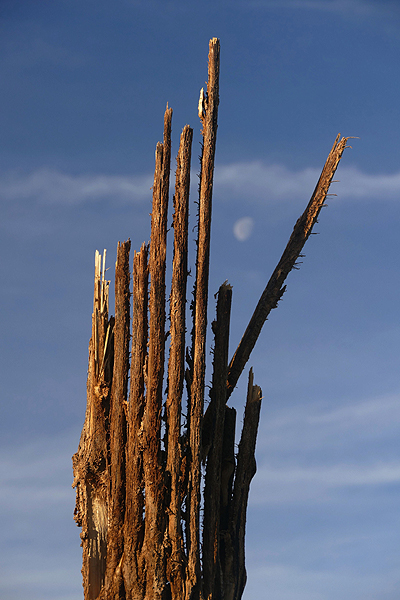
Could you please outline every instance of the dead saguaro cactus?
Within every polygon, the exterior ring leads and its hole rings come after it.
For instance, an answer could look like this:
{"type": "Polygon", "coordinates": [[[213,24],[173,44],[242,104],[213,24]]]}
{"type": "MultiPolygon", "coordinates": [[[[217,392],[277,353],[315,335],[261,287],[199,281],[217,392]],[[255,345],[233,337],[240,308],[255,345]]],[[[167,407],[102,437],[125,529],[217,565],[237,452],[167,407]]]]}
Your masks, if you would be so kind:
{"type": "Polygon", "coordinates": [[[282,256],[261,297],[231,361],[228,355],[232,287],[225,281],[217,293],[216,317],[211,327],[213,335],[213,369],[208,408],[204,411],[210,234],[213,179],[219,97],[219,39],[210,40],[207,91],[201,90],[199,108],[203,138],[197,218],[197,244],[196,271],[189,327],[186,322],[188,255],[189,200],[192,130],[185,125],[180,139],[173,204],[173,259],[171,285],[167,300],[166,258],[172,110],[166,106],[163,141],[157,144],[152,206],[150,243],[134,253],[132,271],[130,265],[130,240],[118,244],[115,278],[115,317],[109,315],[109,282],[105,280],[105,259],[96,250],[92,334],[90,339],[86,415],[78,450],[72,459],[76,492],[75,521],[82,529],[84,598],[88,600],[240,600],[245,586],[245,522],[250,483],[256,471],[255,449],[262,394],[250,368],[241,439],[235,454],[235,432],[236,410],[226,405],[248,360],[269,312],[276,307],[285,290],[284,281],[297,261],[317,219],[348,138],[337,137],[308,206],[298,220],[282,256]]]}

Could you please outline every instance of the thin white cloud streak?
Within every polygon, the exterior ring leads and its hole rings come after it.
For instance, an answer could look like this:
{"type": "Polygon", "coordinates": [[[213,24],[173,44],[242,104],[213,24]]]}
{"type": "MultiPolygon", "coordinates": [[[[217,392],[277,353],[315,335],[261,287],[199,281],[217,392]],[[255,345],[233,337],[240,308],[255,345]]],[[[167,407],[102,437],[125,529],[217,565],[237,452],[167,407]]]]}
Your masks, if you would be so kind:
{"type": "Polygon", "coordinates": [[[297,408],[293,406],[289,409],[280,411],[273,417],[268,420],[268,427],[272,430],[286,429],[295,426],[302,430],[308,427],[318,429],[326,439],[328,435],[335,436],[351,429],[353,436],[357,430],[366,437],[371,433],[375,435],[386,435],[387,429],[397,428],[400,424],[400,407],[399,394],[390,394],[342,406],[333,410],[325,410],[311,404],[306,407],[297,408]]]}
{"type": "Polygon", "coordinates": [[[302,504],[306,503],[315,504],[337,502],[340,497],[346,503],[347,491],[351,488],[366,486],[377,487],[400,483],[400,462],[391,462],[391,463],[366,465],[341,463],[331,466],[309,467],[295,467],[284,464],[272,467],[263,464],[259,465],[250,493],[250,504],[262,506],[288,504],[302,504]]]}
{"type": "Polygon", "coordinates": [[[5,600],[15,600],[25,598],[32,600],[79,600],[83,597],[79,575],[80,563],[76,563],[68,556],[40,552],[41,549],[35,548],[37,555],[33,556],[32,550],[28,555],[20,550],[18,560],[13,564],[2,564],[0,572],[0,590],[1,598],[5,600]],[[42,566],[45,562],[46,567],[42,566]]]}
{"type": "MultiPolygon", "coordinates": [[[[73,206],[92,202],[107,201],[123,203],[139,203],[151,201],[152,193],[153,176],[149,174],[131,176],[125,175],[87,174],[73,175],[49,168],[43,168],[27,174],[7,173],[0,176],[0,198],[5,202],[33,199],[42,204],[73,206]]],[[[217,165],[215,172],[215,197],[224,201],[252,202],[256,204],[276,204],[285,201],[289,202],[310,197],[320,176],[320,169],[310,168],[294,171],[281,164],[268,164],[262,161],[232,163],[227,165],[217,165]]],[[[374,201],[395,200],[400,199],[400,172],[391,174],[373,174],[365,173],[355,167],[339,167],[337,178],[340,182],[332,184],[329,192],[337,194],[335,201],[351,199],[374,201]]],[[[192,172],[192,197],[197,197],[197,176],[192,172]]]]}
{"type": "MultiPolygon", "coordinates": [[[[292,171],[283,165],[275,164],[267,164],[260,161],[238,163],[217,167],[215,174],[216,185],[223,195],[229,197],[229,193],[236,197],[241,196],[243,201],[251,200],[256,202],[271,203],[286,200],[294,200],[298,198],[310,197],[320,176],[320,169],[308,168],[298,171],[292,171]]],[[[340,167],[335,180],[341,182],[331,184],[330,193],[336,193],[338,199],[359,199],[379,201],[386,200],[400,199],[400,173],[382,175],[376,174],[367,174],[354,167],[340,167]]]]}
{"type": "Polygon", "coordinates": [[[347,198],[372,199],[376,200],[393,199],[400,199],[400,173],[388,175],[371,175],[364,173],[353,167],[344,167],[340,169],[340,181],[341,185],[339,186],[338,195],[347,198]]]}
{"type": "Polygon", "coordinates": [[[393,483],[400,482],[400,462],[394,463],[366,465],[344,463],[332,466],[285,468],[273,468],[266,466],[262,466],[258,471],[258,477],[260,482],[265,481],[270,485],[281,484],[285,485],[300,484],[310,484],[325,487],[334,487],[389,484],[393,483]]]}
{"type": "Polygon", "coordinates": [[[73,500],[73,492],[64,485],[51,485],[47,482],[41,482],[39,488],[37,483],[31,484],[25,481],[21,478],[20,482],[14,485],[8,484],[2,485],[0,492],[0,504],[3,513],[10,512],[15,513],[18,509],[26,513],[28,507],[30,512],[34,512],[40,508],[63,504],[70,505],[73,500]]]}
{"type": "Polygon", "coordinates": [[[54,568],[42,569],[44,568],[35,570],[16,569],[2,575],[1,582],[2,586],[13,585],[17,582],[20,587],[23,587],[29,585],[39,585],[45,589],[54,587],[55,584],[61,587],[64,585],[68,586],[71,578],[76,575],[67,568],[54,568]]]}
{"type": "Polygon", "coordinates": [[[338,450],[360,460],[364,463],[368,458],[365,454],[372,445],[378,443],[386,461],[395,457],[397,435],[400,424],[400,405],[398,393],[384,397],[379,397],[341,407],[333,410],[323,410],[319,405],[311,404],[301,407],[293,407],[274,411],[262,425],[262,434],[257,445],[260,455],[286,455],[289,451],[293,457],[321,462],[330,456],[329,462],[338,457],[338,450]]]}
{"type": "Polygon", "coordinates": [[[376,427],[380,423],[386,423],[391,425],[396,424],[400,424],[400,399],[398,394],[366,400],[366,401],[351,405],[342,407],[322,414],[308,416],[309,423],[319,425],[323,424],[328,425],[335,425],[347,429],[357,427],[366,427],[372,424],[376,427]]]}
{"type": "Polygon", "coordinates": [[[394,394],[385,397],[376,398],[331,410],[311,405],[300,409],[292,408],[272,414],[262,429],[258,446],[258,470],[252,485],[250,501],[255,504],[269,504],[330,501],[333,495],[346,493],[346,489],[357,486],[383,486],[400,483],[400,464],[396,447],[397,433],[400,422],[399,395],[394,394]],[[377,451],[372,454],[365,451],[378,441],[377,451]]]}
{"type": "Polygon", "coordinates": [[[14,514],[41,511],[46,508],[57,508],[60,504],[71,505],[74,500],[74,493],[71,487],[72,481],[72,468],[70,456],[76,449],[79,434],[74,431],[55,438],[46,438],[17,448],[4,448],[0,450],[0,509],[2,513],[14,514]]]}
{"type": "Polygon", "coordinates": [[[71,488],[72,478],[71,455],[76,451],[79,439],[79,430],[75,429],[56,436],[44,436],[25,444],[0,448],[0,512],[2,516],[2,563],[0,569],[0,597],[9,599],[29,597],[33,600],[73,600],[81,597],[79,533],[72,520],[76,492],[71,488]],[[76,537],[76,547],[71,547],[71,540],[76,537]]]}
{"type": "Polygon", "coordinates": [[[43,168],[26,175],[7,174],[0,177],[0,197],[9,201],[22,200],[34,198],[41,203],[46,204],[76,205],[83,203],[100,201],[106,199],[122,202],[141,202],[145,199],[151,198],[151,187],[153,183],[153,177],[148,175],[138,176],[108,175],[101,174],[93,175],[71,175],[55,170],[43,168]]]}
{"type": "Polygon", "coordinates": [[[308,168],[302,171],[292,172],[283,165],[268,165],[260,161],[235,163],[217,167],[215,171],[215,184],[217,189],[228,198],[232,195],[236,197],[241,196],[244,200],[263,201],[267,203],[273,201],[278,201],[282,199],[290,199],[299,195],[309,194],[314,188],[320,174],[316,169],[308,168]]]}
{"type": "Polygon", "coordinates": [[[398,587],[393,584],[398,582],[398,570],[388,568],[383,579],[382,573],[359,571],[348,566],[340,568],[331,564],[329,570],[321,568],[312,569],[279,562],[272,564],[263,557],[264,564],[260,566],[253,566],[257,559],[247,565],[248,578],[244,598],[250,599],[267,597],[276,600],[326,600],[339,597],[343,599],[353,598],[368,600],[395,600],[398,596],[398,587]]]}

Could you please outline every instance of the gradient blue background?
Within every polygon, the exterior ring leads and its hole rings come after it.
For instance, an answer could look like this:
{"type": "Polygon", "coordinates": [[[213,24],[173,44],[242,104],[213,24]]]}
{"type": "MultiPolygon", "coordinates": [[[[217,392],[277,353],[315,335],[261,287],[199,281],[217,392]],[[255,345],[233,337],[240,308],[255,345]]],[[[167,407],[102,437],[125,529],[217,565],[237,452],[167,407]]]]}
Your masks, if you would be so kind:
{"type": "MultiPolygon", "coordinates": [[[[187,122],[194,128],[191,217],[194,226],[200,132],[196,103],[207,76],[208,39],[215,36],[221,39],[220,113],[215,178],[210,281],[210,321],[214,314],[213,294],[226,278],[233,286],[231,348],[233,352],[298,217],[308,201],[336,135],[357,136],[346,151],[331,190],[334,194],[306,248],[301,270],[290,273],[286,295],[267,322],[250,362],[264,394],[257,454],[258,471],[251,487],[247,533],[248,582],[244,600],[398,600],[400,592],[399,324],[400,72],[400,6],[397,1],[343,0],[219,0],[196,2],[176,0],[58,0],[37,2],[2,0],[0,6],[0,240],[1,364],[0,475],[0,597],[5,600],[81,600],[79,531],[74,524],[71,456],[77,448],[84,417],[87,353],[91,323],[94,251],[107,248],[111,280],[117,243],[130,237],[135,250],[148,238],[155,143],[161,139],[163,114],[167,101],[173,109],[173,156],[177,154],[180,131],[187,122]]],[[[246,383],[245,373],[232,399],[241,425],[246,383]]],[[[194,272],[195,254],[192,242],[190,264],[194,272]]]]}

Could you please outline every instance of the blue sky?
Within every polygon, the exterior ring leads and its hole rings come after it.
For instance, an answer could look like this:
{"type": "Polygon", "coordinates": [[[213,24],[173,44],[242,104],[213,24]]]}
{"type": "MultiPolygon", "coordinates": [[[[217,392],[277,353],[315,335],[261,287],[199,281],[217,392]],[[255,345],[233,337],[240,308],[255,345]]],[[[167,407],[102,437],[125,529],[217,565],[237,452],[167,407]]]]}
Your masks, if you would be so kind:
{"type": "MultiPolygon", "coordinates": [[[[198,93],[207,77],[208,40],[215,36],[221,39],[221,78],[210,275],[210,297],[226,279],[233,285],[232,353],[298,217],[308,201],[336,135],[358,136],[344,155],[331,189],[334,194],[306,248],[301,270],[290,273],[286,295],[267,321],[250,362],[264,394],[257,454],[258,471],[251,487],[247,540],[248,582],[244,600],[393,600],[399,597],[400,416],[398,362],[400,351],[398,251],[400,180],[400,7],[398,2],[358,0],[207,0],[198,3],[175,0],[58,0],[37,2],[2,0],[0,8],[0,120],[1,370],[0,515],[0,597],[5,600],[78,600],[82,598],[79,532],[74,523],[71,457],[77,448],[84,417],[88,343],[90,334],[95,249],[108,248],[108,266],[114,266],[117,242],[131,237],[133,249],[149,238],[154,147],[161,135],[166,102],[173,108],[173,156],[177,154],[180,131],[187,122],[194,128],[192,218],[195,214],[200,128],[197,112],[198,93]]],[[[231,401],[240,412],[243,406],[246,382],[242,379],[231,401]]],[[[194,247],[189,260],[194,269],[194,247]]]]}

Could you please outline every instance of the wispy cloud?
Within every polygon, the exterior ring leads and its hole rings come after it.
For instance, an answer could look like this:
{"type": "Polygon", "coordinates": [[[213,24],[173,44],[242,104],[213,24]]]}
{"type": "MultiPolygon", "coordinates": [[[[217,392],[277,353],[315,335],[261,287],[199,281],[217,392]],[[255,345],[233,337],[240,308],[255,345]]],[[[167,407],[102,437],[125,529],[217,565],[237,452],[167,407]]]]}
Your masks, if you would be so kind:
{"type": "Polygon", "coordinates": [[[387,429],[397,428],[400,424],[400,403],[398,394],[387,394],[389,395],[371,398],[358,402],[344,403],[338,408],[325,408],[311,403],[304,407],[292,407],[279,410],[267,423],[268,428],[274,431],[290,428],[294,426],[301,430],[313,428],[321,432],[326,441],[328,435],[335,436],[351,429],[353,436],[357,430],[364,436],[368,436],[372,433],[376,435],[387,435],[387,429]]]}
{"type": "Polygon", "coordinates": [[[74,205],[87,202],[94,202],[105,199],[122,202],[140,202],[147,198],[151,197],[152,176],[147,175],[139,176],[108,175],[100,174],[72,175],[55,170],[44,168],[28,174],[8,173],[0,177],[0,197],[4,200],[12,201],[33,198],[44,204],[55,204],[74,205]]]}
{"type": "Polygon", "coordinates": [[[323,413],[310,415],[307,418],[310,424],[339,426],[346,429],[358,427],[366,428],[369,424],[374,424],[375,428],[381,424],[385,423],[390,424],[400,424],[400,408],[399,395],[395,394],[377,398],[370,399],[347,406],[343,406],[337,409],[323,413]]]}
{"type": "MultiPolygon", "coordinates": [[[[140,203],[151,199],[151,188],[154,180],[152,174],[133,175],[81,174],[75,175],[48,168],[42,168],[27,174],[13,172],[0,175],[0,198],[4,201],[13,201],[33,199],[42,204],[54,204],[70,206],[107,200],[122,203],[140,203]]],[[[312,167],[300,170],[292,170],[281,164],[271,164],[261,161],[254,161],[217,165],[215,172],[215,192],[219,199],[226,201],[252,202],[256,204],[273,204],[307,199],[311,196],[320,175],[320,170],[312,167]]],[[[330,192],[337,194],[337,200],[384,201],[400,199],[400,172],[389,174],[376,174],[366,173],[355,167],[339,167],[336,179],[341,183],[333,183],[330,192]]],[[[192,172],[192,194],[194,198],[197,194],[197,176],[192,172]]]]}
{"type": "Polygon", "coordinates": [[[343,167],[338,171],[341,184],[339,187],[339,196],[346,198],[350,198],[380,200],[400,200],[400,172],[392,174],[367,174],[354,167],[343,167]]]}
{"type": "Polygon", "coordinates": [[[364,486],[386,486],[390,484],[400,484],[400,462],[390,462],[367,465],[342,463],[331,466],[309,467],[297,467],[282,464],[273,466],[261,463],[251,489],[250,502],[254,505],[265,505],[296,504],[308,502],[315,504],[329,502],[334,498],[338,499],[341,493],[345,497],[349,488],[364,486]]]}
{"type": "Polygon", "coordinates": [[[283,165],[275,164],[269,165],[259,161],[252,161],[220,166],[215,170],[215,184],[222,193],[226,192],[228,198],[231,195],[249,200],[266,202],[292,198],[312,191],[320,174],[317,169],[310,168],[300,171],[291,171],[283,165]]]}
{"type": "Polygon", "coordinates": [[[400,420],[400,408],[397,394],[370,399],[332,410],[310,405],[301,409],[294,407],[284,410],[277,410],[264,425],[258,451],[258,471],[252,486],[251,501],[257,504],[274,504],[282,502],[327,502],[337,493],[346,493],[346,489],[357,486],[384,486],[400,482],[400,463],[397,459],[396,445],[397,433],[400,420]],[[375,450],[373,454],[369,450],[373,441],[375,450]]]}
{"type": "Polygon", "coordinates": [[[2,537],[0,543],[2,554],[2,563],[0,567],[0,597],[9,599],[29,597],[33,600],[75,600],[81,593],[79,534],[72,517],[75,495],[71,487],[72,479],[72,469],[71,456],[76,450],[79,438],[79,430],[75,429],[55,436],[41,436],[26,443],[0,448],[0,512],[2,516],[2,537]]]}
{"type": "MultiPolygon", "coordinates": [[[[255,556],[248,566],[248,582],[246,588],[247,598],[256,598],[265,597],[265,590],[268,590],[268,597],[280,600],[321,600],[335,597],[331,590],[336,590],[336,597],[347,598],[362,598],[366,600],[395,600],[398,596],[398,587],[393,584],[398,583],[399,576],[396,568],[388,568],[384,578],[375,572],[358,571],[349,565],[338,568],[337,563],[326,568],[297,565],[289,562],[285,563],[262,559],[264,564],[260,565],[260,558],[255,556]]],[[[317,557],[314,564],[318,564],[317,557]]],[[[304,550],[299,550],[302,555],[304,550]]]]}
{"type": "Polygon", "coordinates": [[[36,440],[18,448],[7,448],[0,449],[0,508],[2,513],[17,514],[19,510],[24,513],[42,511],[45,507],[49,508],[60,504],[69,505],[73,504],[74,494],[69,484],[72,480],[71,456],[77,443],[78,432],[74,431],[54,438],[50,437],[36,440]]]}
{"type": "MultiPolygon", "coordinates": [[[[296,171],[279,164],[268,164],[261,161],[253,161],[221,166],[216,169],[215,176],[216,184],[222,193],[226,192],[227,198],[231,195],[256,202],[268,203],[307,197],[311,196],[320,175],[320,170],[315,168],[308,168],[296,171]]],[[[339,199],[354,199],[379,201],[400,199],[400,172],[392,174],[373,174],[365,173],[355,167],[339,167],[336,179],[341,182],[331,185],[330,192],[337,194],[339,199]]]]}
{"type": "Polygon", "coordinates": [[[282,468],[277,469],[266,466],[262,466],[259,470],[258,475],[260,481],[268,482],[268,485],[281,484],[287,485],[296,484],[312,484],[321,487],[333,487],[386,484],[400,482],[400,462],[395,463],[366,465],[354,464],[340,464],[332,466],[310,467],[303,467],[282,469],[282,468]]]}
{"type": "Polygon", "coordinates": [[[292,464],[286,463],[286,468],[297,467],[298,461],[306,464],[311,462],[318,465],[328,462],[343,460],[343,456],[350,456],[364,465],[369,461],[394,461],[396,454],[397,434],[400,423],[400,405],[398,395],[394,394],[383,397],[379,397],[361,402],[353,402],[336,409],[326,409],[312,403],[302,407],[291,406],[285,409],[275,409],[262,426],[263,430],[258,443],[258,449],[261,457],[276,456],[279,461],[290,452],[296,462],[292,464]],[[380,455],[372,456],[370,449],[379,445],[380,455]]]}

